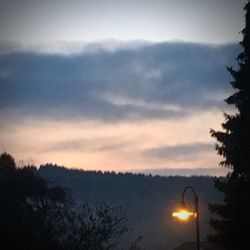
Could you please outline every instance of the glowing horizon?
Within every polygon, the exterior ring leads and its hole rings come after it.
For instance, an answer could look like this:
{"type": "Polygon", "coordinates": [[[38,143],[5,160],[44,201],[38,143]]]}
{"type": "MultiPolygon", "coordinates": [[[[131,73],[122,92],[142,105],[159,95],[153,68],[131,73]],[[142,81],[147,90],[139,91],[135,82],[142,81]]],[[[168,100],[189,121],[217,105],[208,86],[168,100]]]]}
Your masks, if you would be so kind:
{"type": "Polygon", "coordinates": [[[133,172],[170,169],[193,169],[217,172],[220,159],[214,148],[215,141],[209,135],[210,128],[219,129],[223,119],[223,112],[231,112],[230,108],[222,101],[232,93],[230,85],[231,78],[225,67],[235,65],[234,58],[241,52],[238,43],[242,37],[240,32],[244,26],[244,0],[236,1],[223,0],[213,1],[186,0],[181,1],[161,0],[134,1],[106,0],[87,1],[79,0],[10,1],[2,0],[0,11],[0,152],[8,151],[20,162],[33,162],[38,165],[50,162],[69,167],[108,171],[133,171],[133,172]]]}
{"type": "Polygon", "coordinates": [[[209,127],[200,128],[196,125],[200,122],[207,123],[214,128],[218,127],[217,120],[222,119],[222,114],[218,113],[217,117],[213,116],[213,121],[211,121],[211,113],[207,113],[201,114],[199,118],[193,117],[182,119],[178,122],[174,121],[142,121],[130,123],[104,124],[99,122],[69,121],[37,120],[27,119],[21,123],[7,126],[0,132],[0,136],[5,143],[5,146],[1,145],[1,150],[10,152],[17,160],[17,162],[24,164],[33,163],[37,165],[48,163],[52,163],[78,169],[124,172],[128,171],[135,172],[157,169],[175,168],[178,169],[212,168],[216,169],[220,159],[216,154],[214,150],[214,142],[206,131],[209,127]],[[165,147],[166,157],[159,157],[155,152],[165,147]],[[167,131],[171,131],[171,134],[166,134],[165,138],[161,137],[167,131]],[[204,150],[200,151],[196,150],[205,144],[204,150]],[[186,126],[186,131],[183,131],[183,122],[186,126]],[[170,156],[168,152],[170,149],[172,152],[170,156]],[[154,134],[156,129],[159,134],[154,134]],[[200,139],[194,140],[195,136],[200,139]]]}

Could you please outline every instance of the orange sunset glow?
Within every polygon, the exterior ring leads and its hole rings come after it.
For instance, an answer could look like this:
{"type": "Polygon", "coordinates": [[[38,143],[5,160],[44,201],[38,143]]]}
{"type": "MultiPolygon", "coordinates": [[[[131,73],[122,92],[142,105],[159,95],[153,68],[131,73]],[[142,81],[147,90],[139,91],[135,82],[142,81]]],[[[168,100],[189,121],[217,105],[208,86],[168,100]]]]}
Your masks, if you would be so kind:
{"type": "Polygon", "coordinates": [[[21,123],[17,124],[14,121],[10,126],[6,126],[0,133],[1,138],[5,141],[5,145],[1,145],[1,150],[8,150],[17,156],[19,163],[23,164],[27,163],[42,164],[49,162],[76,168],[80,168],[88,170],[119,171],[129,171],[151,169],[156,166],[159,168],[208,168],[217,166],[220,158],[213,152],[213,141],[209,135],[209,128],[218,126],[219,122],[222,118],[221,112],[202,112],[197,116],[193,116],[183,119],[166,121],[162,120],[144,121],[116,123],[103,123],[95,121],[64,121],[38,120],[28,119],[21,123]],[[178,145],[191,145],[195,143],[206,144],[211,144],[211,147],[206,149],[202,152],[179,153],[165,158],[152,155],[149,151],[161,147],[178,147],[178,145]],[[185,123],[185,129],[182,127],[185,123]]]}

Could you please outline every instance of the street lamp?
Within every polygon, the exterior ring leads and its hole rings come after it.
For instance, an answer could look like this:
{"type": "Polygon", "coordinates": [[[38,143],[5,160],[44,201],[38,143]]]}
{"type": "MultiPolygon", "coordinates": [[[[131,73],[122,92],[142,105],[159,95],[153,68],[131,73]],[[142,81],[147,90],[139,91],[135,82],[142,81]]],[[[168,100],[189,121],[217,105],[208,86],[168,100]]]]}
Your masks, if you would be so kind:
{"type": "Polygon", "coordinates": [[[199,220],[199,199],[197,194],[192,186],[188,186],[184,188],[182,196],[181,204],[181,208],[177,211],[172,213],[172,216],[177,218],[183,221],[187,221],[190,217],[194,217],[195,218],[196,230],[196,236],[197,246],[197,250],[200,250],[200,239],[199,220]],[[193,212],[187,209],[186,205],[185,204],[185,194],[188,189],[192,190],[192,192],[194,195],[194,197],[195,211],[193,212]]]}

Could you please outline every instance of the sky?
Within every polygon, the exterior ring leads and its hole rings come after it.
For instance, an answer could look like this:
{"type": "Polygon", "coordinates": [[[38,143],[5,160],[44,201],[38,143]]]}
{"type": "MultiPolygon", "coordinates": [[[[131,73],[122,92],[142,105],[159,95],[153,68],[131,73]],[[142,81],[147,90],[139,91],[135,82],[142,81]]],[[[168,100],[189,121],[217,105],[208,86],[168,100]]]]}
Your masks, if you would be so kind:
{"type": "Polygon", "coordinates": [[[185,0],[173,1],[163,0],[125,1],[113,0],[99,1],[70,0],[33,1],[1,0],[0,8],[0,152],[7,151],[13,155],[19,165],[32,163],[37,165],[50,162],[65,166],[90,170],[147,172],[145,173],[221,174],[223,170],[218,165],[221,159],[217,155],[214,149],[215,140],[209,134],[210,129],[220,129],[220,125],[223,121],[223,112],[233,112],[232,108],[226,106],[223,100],[233,92],[229,84],[231,79],[225,66],[236,66],[235,59],[241,50],[238,43],[242,39],[240,32],[244,26],[244,1],[222,0],[185,0]]]}

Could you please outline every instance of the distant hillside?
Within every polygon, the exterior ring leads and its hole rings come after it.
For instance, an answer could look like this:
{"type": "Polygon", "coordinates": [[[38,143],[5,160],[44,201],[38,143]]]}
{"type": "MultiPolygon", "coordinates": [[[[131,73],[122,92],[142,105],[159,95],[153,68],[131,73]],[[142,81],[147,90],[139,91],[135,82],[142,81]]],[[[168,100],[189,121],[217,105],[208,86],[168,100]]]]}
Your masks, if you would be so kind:
{"type": "MultiPolygon", "coordinates": [[[[208,209],[208,203],[212,203],[221,200],[221,195],[214,187],[214,177],[186,177],[176,176],[164,177],[139,174],[109,172],[105,173],[92,171],[73,170],[48,164],[40,167],[39,171],[40,175],[52,183],[61,185],[71,189],[73,197],[78,201],[83,201],[91,203],[100,203],[105,202],[121,206],[123,214],[128,220],[128,226],[131,229],[127,235],[130,242],[139,236],[143,236],[142,245],[145,249],[152,250],[172,250],[183,242],[193,240],[194,238],[194,221],[183,223],[178,222],[172,218],[171,213],[180,203],[183,188],[188,185],[192,185],[196,190],[200,198],[201,220],[201,236],[204,241],[210,230],[208,224],[210,216],[208,209]]],[[[186,201],[193,207],[193,199],[192,194],[187,194],[186,201]]]]}
{"type": "Polygon", "coordinates": [[[136,173],[143,173],[148,175],[150,174],[154,175],[167,176],[174,176],[178,175],[191,177],[189,176],[201,176],[199,175],[205,176],[203,175],[212,176],[226,176],[228,172],[228,169],[219,167],[215,167],[217,168],[193,168],[189,169],[185,168],[168,168],[150,169],[134,170],[131,172],[136,173]]]}

